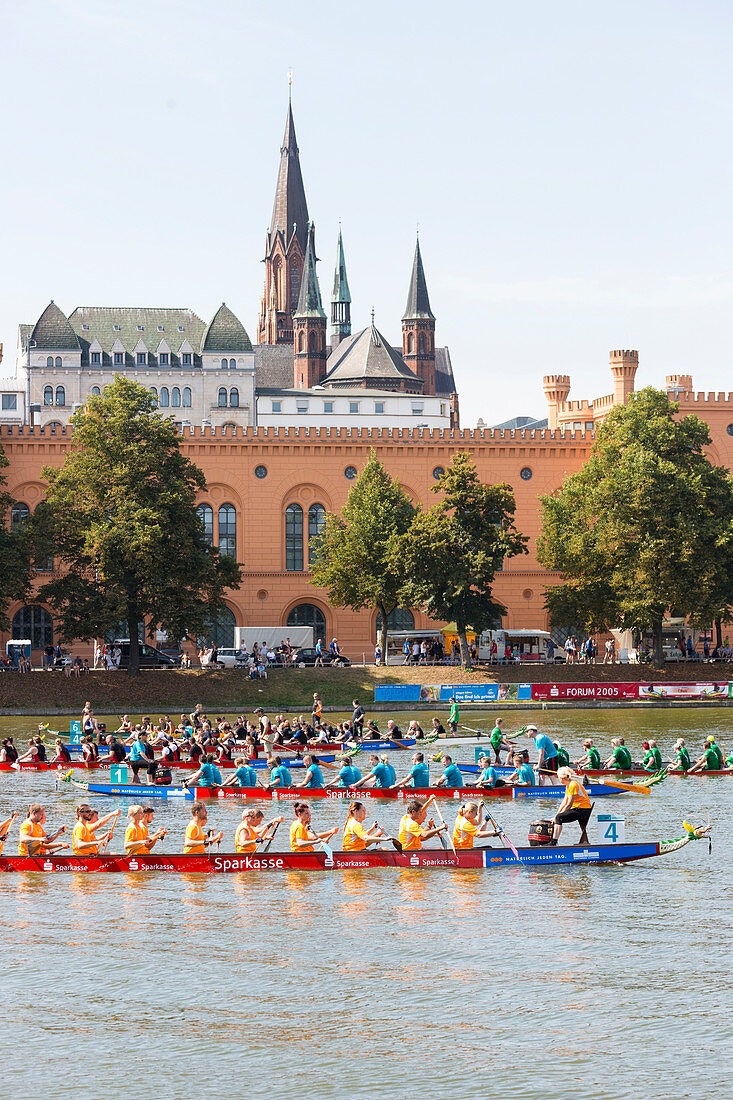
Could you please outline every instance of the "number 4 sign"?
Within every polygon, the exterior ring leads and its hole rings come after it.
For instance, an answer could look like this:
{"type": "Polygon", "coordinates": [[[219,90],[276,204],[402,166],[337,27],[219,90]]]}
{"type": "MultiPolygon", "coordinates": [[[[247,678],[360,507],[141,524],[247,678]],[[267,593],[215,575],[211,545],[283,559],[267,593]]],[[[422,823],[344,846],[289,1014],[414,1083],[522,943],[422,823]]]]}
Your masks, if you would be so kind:
{"type": "Polygon", "coordinates": [[[598,844],[620,844],[625,843],[625,817],[611,814],[599,814],[597,819],[598,827],[598,844]]]}

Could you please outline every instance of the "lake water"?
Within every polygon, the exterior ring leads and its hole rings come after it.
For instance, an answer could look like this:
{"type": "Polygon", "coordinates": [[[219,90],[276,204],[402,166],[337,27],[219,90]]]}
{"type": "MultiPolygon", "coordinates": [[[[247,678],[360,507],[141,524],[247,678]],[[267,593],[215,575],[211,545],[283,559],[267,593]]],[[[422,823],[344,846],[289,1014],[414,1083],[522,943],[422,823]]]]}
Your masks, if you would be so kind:
{"type": "MultiPolygon", "coordinates": [[[[664,858],[622,867],[461,872],[400,869],[249,876],[0,875],[0,909],[5,947],[0,963],[5,1050],[3,1097],[191,1097],[403,1097],[416,1092],[426,1097],[564,1098],[721,1097],[730,1095],[727,1059],[732,1003],[730,972],[733,778],[671,779],[647,796],[602,799],[595,810],[625,814],[628,840],[679,837],[684,816],[706,808],[714,822],[712,857],[702,841],[664,858]]],[[[533,718],[574,751],[588,732],[604,750],[619,730],[633,749],[651,735],[667,750],[681,733],[694,753],[709,729],[733,746],[733,710],[536,711],[506,715],[507,729],[533,718]]],[[[39,799],[47,806],[49,825],[71,824],[77,797],[47,774],[0,774],[0,818],[39,799]]],[[[515,843],[525,842],[529,820],[554,813],[554,802],[497,803],[497,816],[515,843]]],[[[166,850],[178,851],[191,806],[171,803],[155,814],[170,830],[166,850]]],[[[232,801],[210,807],[210,821],[232,836],[243,806],[232,801]]],[[[326,827],[344,819],[344,803],[313,803],[315,825],[326,827]]],[[[0,719],[3,732],[32,733],[33,719],[0,719]]],[[[377,810],[382,825],[395,827],[403,807],[386,805],[377,810]]],[[[496,713],[464,712],[465,721],[483,729],[496,713]]],[[[474,742],[465,741],[455,755],[472,761],[474,742]]],[[[452,824],[456,809],[446,802],[442,810],[452,824]]],[[[118,803],[99,798],[102,813],[118,803]]],[[[121,823],[111,847],[121,848],[121,823]]],[[[5,850],[16,851],[17,829],[5,850]]]]}

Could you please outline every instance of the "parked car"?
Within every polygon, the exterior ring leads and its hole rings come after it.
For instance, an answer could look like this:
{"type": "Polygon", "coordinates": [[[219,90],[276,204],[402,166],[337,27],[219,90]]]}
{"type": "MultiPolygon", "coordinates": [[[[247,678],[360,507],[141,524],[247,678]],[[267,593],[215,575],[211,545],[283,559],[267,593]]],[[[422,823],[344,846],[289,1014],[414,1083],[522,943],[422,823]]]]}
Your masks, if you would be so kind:
{"type": "MultiPolygon", "coordinates": [[[[304,647],[297,651],[293,656],[293,664],[296,666],[314,666],[317,655],[314,647],[304,647]]],[[[337,663],[342,667],[347,667],[351,665],[351,661],[347,657],[340,655],[337,663]]],[[[323,662],[326,667],[330,666],[330,657],[327,651],[323,655],[323,662]]]]}
{"type": "Polygon", "coordinates": [[[176,667],[180,667],[181,661],[183,656],[183,652],[179,646],[165,646],[159,648],[158,652],[170,658],[175,663],[176,667]]]}
{"type": "MultiPolygon", "coordinates": [[[[178,662],[155,647],[141,641],[140,646],[140,669],[165,669],[177,667],[178,662]]],[[[129,668],[130,644],[129,639],[114,640],[113,646],[121,649],[120,668],[125,669],[129,668]]]]}
{"type": "Polygon", "coordinates": [[[227,668],[246,667],[248,662],[248,658],[246,651],[236,648],[219,648],[217,652],[217,663],[227,668]]]}

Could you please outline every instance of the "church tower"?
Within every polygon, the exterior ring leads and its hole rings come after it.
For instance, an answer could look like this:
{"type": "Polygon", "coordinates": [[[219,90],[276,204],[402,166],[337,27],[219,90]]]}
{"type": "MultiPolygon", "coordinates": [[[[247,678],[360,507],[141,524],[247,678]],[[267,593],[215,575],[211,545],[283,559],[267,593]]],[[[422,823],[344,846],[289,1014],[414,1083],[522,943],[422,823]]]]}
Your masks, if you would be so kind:
{"type": "Polygon", "coordinates": [[[310,224],[308,231],[302,281],[297,308],[293,317],[295,350],[294,355],[294,385],[296,389],[309,389],[321,382],[326,373],[326,316],[322,303],[316,269],[316,260],[314,240],[314,227],[310,224]]]}
{"type": "Polygon", "coordinates": [[[308,212],[299,159],[291,102],[289,101],[287,118],[281,153],[271,225],[266,237],[264,290],[258,323],[257,340],[261,344],[293,343],[293,314],[298,304],[308,235],[308,212]]]}
{"type": "Polygon", "coordinates": [[[403,358],[408,367],[424,381],[423,393],[434,395],[436,390],[435,341],[435,318],[431,311],[418,237],[416,246],[406,308],[402,320],[403,344],[403,358]]]}
{"type": "Polygon", "coordinates": [[[343,339],[351,335],[351,318],[350,313],[351,299],[346,271],[341,229],[339,226],[336,264],[331,302],[332,349],[336,348],[343,339]]]}

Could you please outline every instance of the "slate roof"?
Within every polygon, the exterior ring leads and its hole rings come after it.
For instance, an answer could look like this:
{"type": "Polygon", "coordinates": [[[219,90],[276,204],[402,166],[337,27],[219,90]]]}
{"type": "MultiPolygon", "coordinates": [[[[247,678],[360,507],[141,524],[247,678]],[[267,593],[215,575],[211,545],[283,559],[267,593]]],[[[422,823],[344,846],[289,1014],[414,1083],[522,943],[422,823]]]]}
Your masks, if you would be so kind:
{"type": "Polygon", "coordinates": [[[270,232],[273,236],[278,230],[283,233],[286,243],[291,238],[294,223],[297,237],[305,253],[309,220],[307,205],[299,160],[299,156],[291,104],[289,103],[277,180],[270,232]]]}
{"type": "Polygon", "coordinates": [[[47,350],[72,350],[78,352],[80,348],[80,342],[70,321],[52,300],[39,318],[32,330],[31,338],[39,349],[47,350]]]}
{"type": "Polygon", "coordinates": [[[201,345],[201,352],[222,352],[235,353],[252,350],[251,341],[241,322],[226,305],[222,303],[204,332],[201,345]]]}
{"type": "Polygon", "coordinates": [[[420,248],[418,239],[416,246],[407,302],[403,319],[421,318],[434,320],[434,316],[431,311],[420,248]]]}
{"type": "Polygon", "coordinates": [[[498,430],[517,430],[521,429],[538,430],[547,428],[548,424],[547,418],[543,419],[538,419],[534,417],[520,415],[498,424],[492,425],[491,428],[498,430]]]}
{"type": "Polygon", "coordinates": [[[329,356],[324,384],[371,378],[401,378],[416,382],[421,382],[405,363],[399,352],[393,349],[373,324],[360,332],[346,338],[339,343],[329,356]]]}
{"type": "Polygon", "coordinates": [[[436,347],[435,352],[436,382],[436,392],[439,394],[451,394],[457,392],[457,387],[454,378],[452,364],[448,347],[444,347],[440,348],[436,347]]]}
{"type": "Polygon", "coordinates": [[[334,275],[333,289],[331,298],[331,302],[351,303],[351,299],[346,270],[341,228],[339,227],[336,264],[334,275]]]}
{"type": "Polygon", "coordinates": [[[85,351],[96,338],[104,353],[109,353],[118,340],[128,353],[132,351],[141,339],[152,353],[164,338],[174,353],[187,339],[195,351],[199,350],[206,325],[204,321],[189,309],[100,307],[79,307],[74,310],[69,319],[85,351]]]}
{"type": "Polygon", "coordinates": [[[294,384],[294,349],[292,344],[261,344],[255,346],[255,381],[256,389],[291,389],[294,384]]]}

